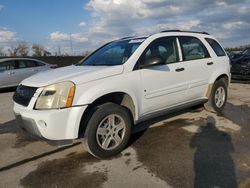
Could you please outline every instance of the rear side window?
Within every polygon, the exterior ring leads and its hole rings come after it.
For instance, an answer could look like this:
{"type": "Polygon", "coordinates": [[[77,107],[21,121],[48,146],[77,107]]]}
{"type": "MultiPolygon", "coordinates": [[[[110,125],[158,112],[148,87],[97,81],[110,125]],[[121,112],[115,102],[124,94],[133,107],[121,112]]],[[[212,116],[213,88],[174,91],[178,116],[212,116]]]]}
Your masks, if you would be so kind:
{"type": "Polygon", "coordinates": [[[27,67],[25,61],[23,61],[19,60],[18,63],[18,68],[26,68],[27,67]]]}
{"type": "Polygon", "coordinates": [[[210,57],[210,56],[206,48],[202,42],[197,38],[193,37],[185,36],[183,37],[179,37],[179,40],[181,45],[183,56],[183,60],[186,61],[200,59],[206,58],[210,57]]]}
{"type": "Polygon", "coordinates": [[[37,66],[44,66],[46,65],[38,61],[34,61],[34,62],[36,65],[37,66]]]}
{"type": "Polygon", "coordinates": [[[31,61],[27,60],[26,63],[27,67],[30,67],[28,68],[32,67],[36,67],[37,65],[35,61],[31,61]]]}
{"type": "Polygon", "coordinates": [[[7,70],[11,70],[15,69],[15,62],[13,61],[8,61],[4,62],[1,62],[0,65],[0,72],[7,71],[7,70]]]}
{"type": "Polygon", "coordinates": [[[37,65],[38,64],[34,61],[26,60],[19,60],[18,63],[18,68],[27,68],[36,67],[37,65]]]}
{"type": "Polygon", "coordinates": [[[216,40],[210,38],[206,38],[206,40],[210,45],[216,54],[217,56],[221,57],[222,56],[226,56],[226,54],[224,50],[223,49],[216,40]]]}

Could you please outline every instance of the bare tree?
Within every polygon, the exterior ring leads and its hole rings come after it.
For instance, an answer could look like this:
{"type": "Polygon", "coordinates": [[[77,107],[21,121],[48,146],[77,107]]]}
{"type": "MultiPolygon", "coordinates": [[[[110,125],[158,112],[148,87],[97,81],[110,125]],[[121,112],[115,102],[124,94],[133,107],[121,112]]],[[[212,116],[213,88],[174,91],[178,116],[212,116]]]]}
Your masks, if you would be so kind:
{"type": "Polygon", "coordinates": [[[4,51],[3,47],[0,47],[0,56],[6,56],[5,52],[4,51]]]}
{"type": "Polygon", "coordinates": [[[44,56],[45,54],[45,50],[43,46],[38,44],[33,44],[32,47],[33,52],[33,56],[44,56]]]}
{"type": "Polygon", "coordinates": [[[51,52],[50,52],[46,50],[44,50],[44,52],[43,56],[51,56],[52,55],[51,52]]]}
{"type": "Polygon", "coordinates": [[[241,51],[245,50],[245,49],[250,47],[250,44],[246,45],[242,45],[237,47],[225,48],[226,51],[232,52],[237,51],[241,51]]]}
{"type": "Polygon", "coordinates": [[[69,53],[65,52],[62,56],[69,56],[69,53]]]}
{"type": "Polygon", "coordinates": [[[9,55],[12,56],[16,56],[14,57],[19,56],[27,56],[29,52],[29,47],[27,43],[25,42],[20,42],[15,46],[10,46],[12,47],[8,49],[9,55]]]}
{"type": "Polygon", "coordinates": [[[18,56],[18,48],[16,46],[12,46],[8,49],[9,55],[9,56],[13,56],[14,57],[18,56]]]}
{"type": "Polygon", "coordinates": [[[29,52],[29,47],[27,43],[23,42],[22,42],[18,44],[18,48],[19,50],[18,53],[19,51],[19,56],[27,56],[29,52]]]}
{"type": "Polygon", "coordinates": [[[82,54],[82,56],[86,57],[92,53],[91,51],[84,51],[82,54]]]}

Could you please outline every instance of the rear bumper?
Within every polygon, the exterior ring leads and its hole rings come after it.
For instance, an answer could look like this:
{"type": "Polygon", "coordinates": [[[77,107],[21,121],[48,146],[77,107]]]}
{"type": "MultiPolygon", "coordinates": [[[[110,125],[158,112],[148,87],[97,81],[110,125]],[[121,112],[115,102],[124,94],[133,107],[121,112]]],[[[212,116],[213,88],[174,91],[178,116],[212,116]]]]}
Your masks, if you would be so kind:
{"type": "Polygon", "coordinates": [[[18,126],[23,130],[29,134],[33,136],[41,138],[41,139],[57,141],[62,140],[70,140],[78,138],[78,133],[81,120],[83,114],[87,106],[72,107],[70,108],[54,110],[41,110],[43,111],[30,109],[15,103],[14,106],[14,111],[16,118],[18,126]]]}

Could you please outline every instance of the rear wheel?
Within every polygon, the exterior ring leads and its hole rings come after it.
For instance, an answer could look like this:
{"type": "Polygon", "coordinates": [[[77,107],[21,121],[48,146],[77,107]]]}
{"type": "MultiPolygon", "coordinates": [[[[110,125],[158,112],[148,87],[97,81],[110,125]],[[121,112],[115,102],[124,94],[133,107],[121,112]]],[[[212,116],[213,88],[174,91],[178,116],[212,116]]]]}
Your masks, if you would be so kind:
{"type": "Polygon", "coordinates": [[[130,115],[127,109],[119,105],[112,103],[106,103],[101,105],[94,108],[93,113],[88,123],[84,138],[85,144],[89,152],[93,155],[98,158],[107,158],[115,155],[121,152],[126,146],[129,140],[131,132],[131,120],[130,115]]]}
{"type": "Polygon", "coordinates": [[[221,113],[226,103],[227,99],[227,87],[226,83],[222,80],[219,80],[214,83],[214,84],[209,98],[207,103],[204,104],[205,109],[212,112],[221,113]]]}

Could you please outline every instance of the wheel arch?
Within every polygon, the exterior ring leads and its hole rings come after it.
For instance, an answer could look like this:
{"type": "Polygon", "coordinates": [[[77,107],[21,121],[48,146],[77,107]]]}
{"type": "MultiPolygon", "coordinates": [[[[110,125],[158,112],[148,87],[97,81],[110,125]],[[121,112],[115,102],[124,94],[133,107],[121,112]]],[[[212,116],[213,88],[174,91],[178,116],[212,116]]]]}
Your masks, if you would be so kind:
{"type": "Polygon", "coordinates": [[[78,132],[78,136],[79,138],[83,137],[89,120],[90,119],[93,112],[93,108],[97,106],[105,103],[110,102],[117,104],[118,104],[124,107],[128,110],[131,117],[133,121],[131,122],[133,122],[137,119],[138,115],[137,108],[135,101],[132,96],[125,92],[117,91],[118,92],[113,92],[101,95],[102,96],[99,96],[91,102],[86,109],[83,114],[81,119],[79,128],[78,132]]]}
{"type": "Polygon", "coordinates": [[[228,86],[229,86],[230,80],[228,75],[227,74],[223,74],[219,76],[218,76],[215,81],[215,82],[219,80],[221,80],[228,86]]]}
{"type": "Polygon", "coordinates": [[[226,73],[222,73],[218,75],[213,77],[213,78],[210,82],[208,86],[208,88],[206,94],[207,99],[210,95],[211,94],[214,83],[219,80],[222,80],[227,86],[228,87],[230,83],[230,79],[229,75],[227,75],[226,73]]]}

